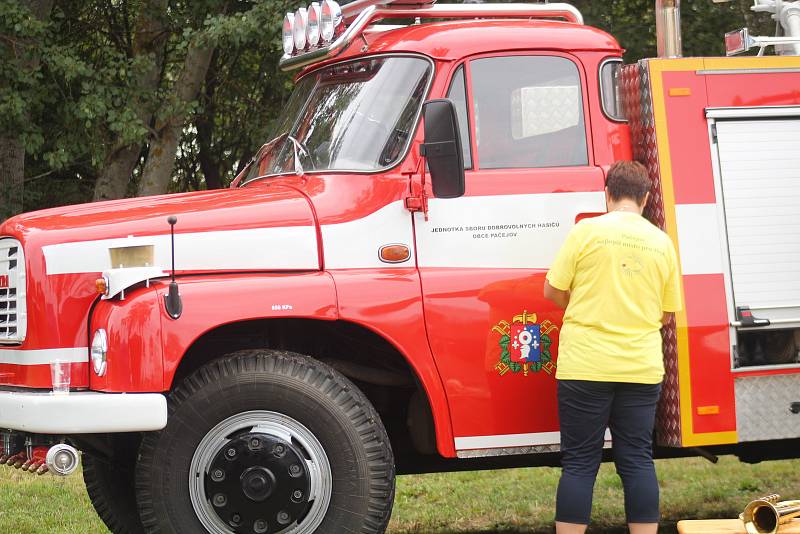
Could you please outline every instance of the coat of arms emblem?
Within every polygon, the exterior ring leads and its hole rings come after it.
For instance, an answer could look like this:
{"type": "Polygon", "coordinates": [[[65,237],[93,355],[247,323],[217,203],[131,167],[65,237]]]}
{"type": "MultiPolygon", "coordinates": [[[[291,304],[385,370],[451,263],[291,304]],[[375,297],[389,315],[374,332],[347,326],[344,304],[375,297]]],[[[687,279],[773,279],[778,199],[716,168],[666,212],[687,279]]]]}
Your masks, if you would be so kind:
{"type": "Polygon", "coordinates": [[[494,367],[502,377],[510,371],[515,374],[521,371],[525,377],[531,372],[538,372],[542,370],[547,374],[551,374],[555,371],[556,367],[552,361],[550,349],[552,340],[549,334],[558,329],[549,319],[538,324],[536,313],[524,312],[514,316],[510,322],[502,320],[491,329],[500,336],[498,340],[501,351],[500,361],[494,367]]]}

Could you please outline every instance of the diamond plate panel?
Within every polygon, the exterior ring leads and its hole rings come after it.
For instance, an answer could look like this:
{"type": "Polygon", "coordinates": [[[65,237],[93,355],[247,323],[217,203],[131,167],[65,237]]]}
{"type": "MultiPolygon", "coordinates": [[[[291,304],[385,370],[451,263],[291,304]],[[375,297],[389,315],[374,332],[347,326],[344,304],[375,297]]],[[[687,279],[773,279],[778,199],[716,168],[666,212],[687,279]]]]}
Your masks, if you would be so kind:
{"type": "Polygon", "coordinates": [[[487,449],[465,450],[457,451],[457,458],[470,458],[487,457],[502,456],[532,454],[553,453],[560,451],[560,445],[554,444],[552,445],[547,445],[523,447],[497,448],[487,449]]]}
{"type": "MultiPolygon", "coordinates": [[[[498,448],[487,449],[465,450],[457,451],[457,458],[472,458],[517,455],[537,454],[548,453],[555,453],[560,452],[560,445],[556,444],[547,445],[520,447],[498,448]]],[[[603,448],[606,449],[611,448],[612,444],[610,440],[605,440],[603,448]]]]}
{"type": "MultiPolygon", "coordinates": [[[[660,171],[656,139],[656,132],[652,100],[650,75],[647,61],[643,60],[636,64],[624,66],[620,72],[620,86],[623,112],[629,123],[633,147],[634,158],[646,167],[652,183],[650,198],[644,212],[646,218],[663,230],[665,229],[665,217],[663,197],[660,182],[660,171]]],[[[677,339],[674,317],[662,330],[664,353],[665,376],[656,419],[656,441],[658,445],[677,447],[682,446],[680,414],[680,394],[678,378],[677,339]]]]}
{"type": "Polygon", "coordinates": [[[800,374],[780,375],[756,376],[739,378],[734,381],[738,438],[740,442],[795,438],[800,437],[800,414],[793,414],[790,410],[790,403],[800,401],[800,374]]]}
{"type": "Polygon", "coordinates": [[[523,87],[513,92],[511,101],[512,135],[513,139],[519,139],[556,132],[579,125],[581,120],[581,100],[580,87],[576,85],[567,85],[542,87],[523,87]]]}

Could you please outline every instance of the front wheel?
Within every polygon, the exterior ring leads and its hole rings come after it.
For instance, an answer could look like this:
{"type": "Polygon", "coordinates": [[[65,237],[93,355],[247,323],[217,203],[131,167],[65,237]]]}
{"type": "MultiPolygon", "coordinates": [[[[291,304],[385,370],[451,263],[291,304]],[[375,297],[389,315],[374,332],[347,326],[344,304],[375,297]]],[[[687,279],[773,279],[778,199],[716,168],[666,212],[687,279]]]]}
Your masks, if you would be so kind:
{"type": "Polygon", "coordinates": [[[394,492],[394,463],[389,441],[377,413],[363,394],[341,374],[319,362],[294,353],[262,350],[239,352],[207,365],[182,382],[171,395],[168,425],[164,430],[144,436],[137,471],[136,487],[141,519],[148,533],[194,533],[302,534],[346,532],[376,534],[384,532],[390,516],[394,492]]]}

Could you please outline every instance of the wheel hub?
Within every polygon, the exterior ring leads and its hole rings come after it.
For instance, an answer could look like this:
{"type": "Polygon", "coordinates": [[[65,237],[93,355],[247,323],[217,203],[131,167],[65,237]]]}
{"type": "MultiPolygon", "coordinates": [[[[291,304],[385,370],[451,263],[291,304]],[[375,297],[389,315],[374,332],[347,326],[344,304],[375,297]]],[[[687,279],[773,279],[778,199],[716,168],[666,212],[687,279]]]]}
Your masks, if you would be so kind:
{"type": "Polygon", "coordinates": [[[246,497],[255,502],[262,502],[271,496],[277,484],[277,480],[274,474],[268,469],[261,466],[256,466],[247,469],[242,473],[241,480],[242,490],[246,497]]]}
{"type": "Polygon", "coordinates": [[[302,452],[290,442],[267,433],[249,432],[227,442],[217,453],[210,464],[205,480],[205,493],[216,515],[237,533],[257,534],[278,533],[291,524],[302,520],[309,508],[310,474],[302,452]]]}

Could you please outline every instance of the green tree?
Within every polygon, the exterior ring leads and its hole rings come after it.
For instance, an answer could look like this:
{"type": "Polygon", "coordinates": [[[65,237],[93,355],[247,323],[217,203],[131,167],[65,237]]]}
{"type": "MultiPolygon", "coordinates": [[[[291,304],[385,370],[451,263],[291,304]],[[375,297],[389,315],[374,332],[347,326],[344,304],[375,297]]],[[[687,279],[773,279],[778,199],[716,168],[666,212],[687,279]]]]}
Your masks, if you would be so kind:
{"type": "MultiPolygon", "coordinates": [[[[135,195],[225,187],[264,141],[275,118],[285,104],[292,89],[292,73],[279,72],[278,60],[282,52],[280,33],[283,15],[304,3],[291,0],[31,0],[26,2],[0,0],[0,219],[26,209],[135,195]]],[[[767,16],[750,13],[748,0],[719,4],[706,0],[682,1],[684,56],[723,54],[723,32],[746,25],[759,34],[772,34],[774,24],[767,16]]],[[[655,56],[654,0],[573,0],[588,23],[610,32],[626,48],[626,61],[655,56]]]]}
{"type": "Polygon", "coordinates": [[[24,161],[26,151],[33,152],[41,146],[41,130],[31,126],[31,115],[46,103],[46,96],[37,88],[42,76],[40,65],[41,45],[48,28],[47,20],[52,8],[52,0],[34,0],[25,6],[9,0],[1,0],[0,9],[4,16],[0,17],[0,194],[3,200],[0,210],[0,220],[21,211],[23,207],[24,175],[24,161]]]}

